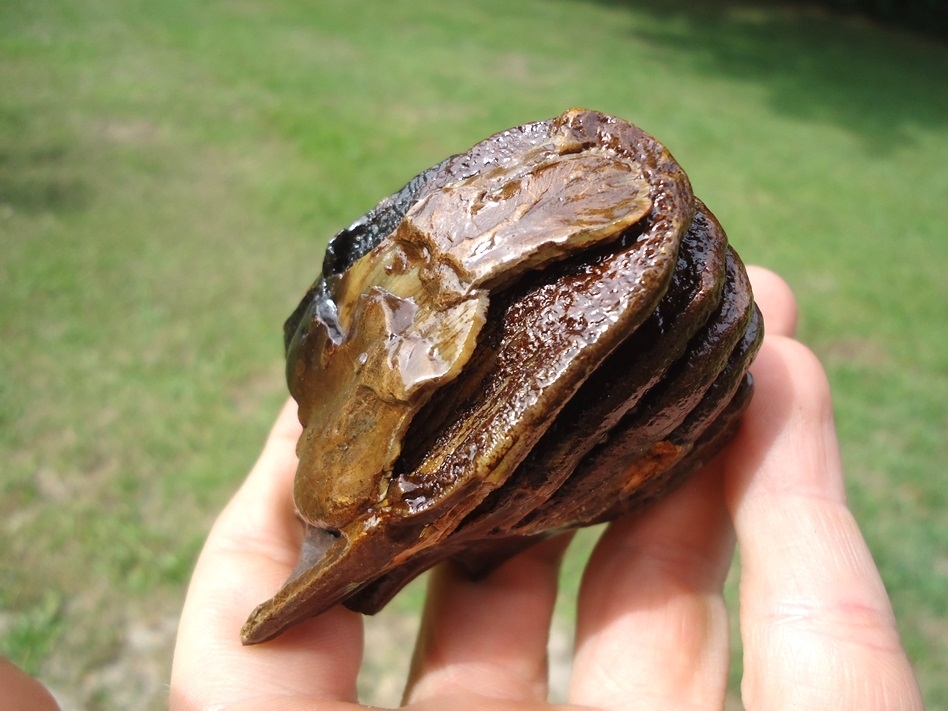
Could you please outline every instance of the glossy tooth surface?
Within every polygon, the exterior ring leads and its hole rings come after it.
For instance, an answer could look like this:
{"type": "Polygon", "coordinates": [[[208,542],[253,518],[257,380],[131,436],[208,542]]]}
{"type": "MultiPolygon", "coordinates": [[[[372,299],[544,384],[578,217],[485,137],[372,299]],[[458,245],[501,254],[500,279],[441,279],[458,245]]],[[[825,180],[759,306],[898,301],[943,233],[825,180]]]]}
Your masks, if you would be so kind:
{"type": "Polygon", "coordinates": [[[334,238],[326,250],[322,274],[285,325],[288,381],[304,427],[294,496],[305,535],[298,566],[281,590],[252,613],[241,634],[245,644],[262,642],[339,602],[369,614],[379,609],[409,580],[444,558],[454,557],[478,575],[534,541],[559,530],[596,523],[636,510],[684,478],[728,440],[752,392],[747,370],[763,331],[742,265],[710,211],[693,196],[688,178],[661,143],[622,119],[576,108],[552,119],[505,130],[425,171],[334,238]]]}

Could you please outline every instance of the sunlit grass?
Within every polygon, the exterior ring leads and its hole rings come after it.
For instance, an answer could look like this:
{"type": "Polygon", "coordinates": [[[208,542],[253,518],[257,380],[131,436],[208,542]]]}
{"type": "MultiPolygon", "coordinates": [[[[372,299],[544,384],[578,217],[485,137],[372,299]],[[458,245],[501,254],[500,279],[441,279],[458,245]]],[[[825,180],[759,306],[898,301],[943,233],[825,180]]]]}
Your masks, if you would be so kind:
{"type": "MultiPolygon", "coordinates": [[[[118,656],[129,623],[175,615],[191,565],[210,520],[248,468],[282,399],[281,322],[318,271],[323,241],[419,170],[497,130],[582,105],[615,113],[640,124],[669,145],[746,260],[775,267],[795,286],[802,306],[801,336],[823,357],[833,381],[853,504],[883,572],[932,708],[948,703],[944,589],[948,589],[948,531],[944,485],[948,390],[948,242],[942,233],[948,220],[948,52],[943,46],[791,6],[547,0],[472,3],[300,2],[12,2],[0,6],[0,585],[1,649],[64,688],[77,688],[81,675],[118,656]]],[[[113,708],[108,689],[94,692],[100,708],[113,708]]]]}

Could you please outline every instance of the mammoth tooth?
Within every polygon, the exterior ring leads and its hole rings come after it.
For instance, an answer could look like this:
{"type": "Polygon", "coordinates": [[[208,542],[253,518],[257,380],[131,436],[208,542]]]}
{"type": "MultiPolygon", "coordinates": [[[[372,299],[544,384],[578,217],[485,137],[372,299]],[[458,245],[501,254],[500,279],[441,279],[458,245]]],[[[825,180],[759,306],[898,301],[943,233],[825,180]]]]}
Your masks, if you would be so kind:
{"type": "Polygon", "coordinates": [[[303,424],[293,499],[305,533],[299,563],[282,589],[252,612],[241,633],[245,644],[262,642],[340,602],[367,614],[379,610],[406,582],[443,559],[453,558],[480,574],[540,537],[627,514],[659,496],[713,454],[728,439],[751,395],[749,367],[763,332],[743,266],[711,212],[693,196],[687,176],[660,142],[626,121],[593,111],[573,109],[555,118],[503,131],[429,169],[333,238],[327,248],[322,273],[285,325],[288,382],[303,424]]]}

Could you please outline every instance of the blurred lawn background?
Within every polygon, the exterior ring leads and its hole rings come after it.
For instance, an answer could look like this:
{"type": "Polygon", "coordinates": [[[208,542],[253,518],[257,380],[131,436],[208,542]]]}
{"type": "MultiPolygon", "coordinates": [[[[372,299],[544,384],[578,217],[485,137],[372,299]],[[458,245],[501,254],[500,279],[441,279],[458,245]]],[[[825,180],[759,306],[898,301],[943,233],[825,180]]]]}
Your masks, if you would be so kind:
{"type": "MultiPolygon", "coordinates": [[[[781,271],[796,290],[802,309],[800,336],[820,355],[832,378],[853,507],[881,568],[930,709],[948,709],[948,522],[945,479],[948,451],[948,46],[804,5],[718,0],[485,0],[469,3],[320,0],[227,1],[3,0],[0,17],[0,651],[45,680],[75,709],[163,708],[175,621],[195,556],[214,516],[248,470],[283,399],[281,323],[318,272],[325,240],[418,171],[498,130],[582,105],[621,115],[656,135],[677,156],[745,259],[781,271]]],[[[377,619],[396,625],[417,606],[417,588],[377,619]]],[[[566,620],[587,534],[566,568],[566,620]]]]}

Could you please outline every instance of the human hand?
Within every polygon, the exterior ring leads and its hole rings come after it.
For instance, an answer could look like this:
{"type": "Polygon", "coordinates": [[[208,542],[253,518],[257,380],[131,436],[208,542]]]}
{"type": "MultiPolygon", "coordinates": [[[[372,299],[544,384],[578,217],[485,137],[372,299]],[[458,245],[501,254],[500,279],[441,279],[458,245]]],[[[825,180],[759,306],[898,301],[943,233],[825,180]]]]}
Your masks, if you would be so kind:
{"type": "Polygon", "coordinates": [[[52,695],[39,681],[30,676],[7,659],[0,657],[0,708],[4,711],[59,711],[59,707],[52,695]]]}
{"type": "MultiPolygon", "coordinates": [[[[721,593],[737,541],[741,554],[740,624],[744,647],[743,702],[748,709],[922,710],[921,696],[901,644],[884,587],[854,519],[846,507],[828,386],[821,367],[809,351],[792,339],[797,309],[787,286],[771,272],[751,268],[750,273],[768,332],[754,367],[756,393],[736,438],[714,462],[644,515],[612,522],[600,540],[584,573],[577,617],[576,648],[569,691],[569,704],[606,709],[722,709],[725,697],[729,654],[727,610],[721,593]]],[[[171,683],[171,709],[332,711],[357,709],[356,680],[362,652],[362,616],[338,606],[263,645],[242,648],[238,630],[249,611],[279,588],[296,562],[300,535],[291,500],[295,443],[300,431],[292,403],[286,404],[250,476],[217,520],[198,562],[181,618],[171,683]]],[[[405,697],[412,709],[547,709],[546,651],[559,563],[567,538],[546,541],[511,560],[484,579],[470,582],[449,563],[434,570],[405,697]]]]}

